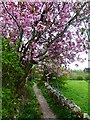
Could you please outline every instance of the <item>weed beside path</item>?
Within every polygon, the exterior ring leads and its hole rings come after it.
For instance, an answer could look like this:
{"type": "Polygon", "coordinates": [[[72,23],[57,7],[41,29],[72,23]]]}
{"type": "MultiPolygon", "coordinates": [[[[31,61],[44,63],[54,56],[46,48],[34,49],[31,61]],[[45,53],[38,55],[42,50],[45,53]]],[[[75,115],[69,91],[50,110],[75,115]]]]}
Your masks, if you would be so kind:
{"type": "Polygon", "coordinates": [[[26,104],[24,105],[20,114],[19,120],[40,120],[41,118],[41,113],[39,109],[39,104],[36,98],[35,94],[33,90],[33,83],[31,80],[28,84],[28,86],[26,86],[26,97],[25,98],[26,104]]]}

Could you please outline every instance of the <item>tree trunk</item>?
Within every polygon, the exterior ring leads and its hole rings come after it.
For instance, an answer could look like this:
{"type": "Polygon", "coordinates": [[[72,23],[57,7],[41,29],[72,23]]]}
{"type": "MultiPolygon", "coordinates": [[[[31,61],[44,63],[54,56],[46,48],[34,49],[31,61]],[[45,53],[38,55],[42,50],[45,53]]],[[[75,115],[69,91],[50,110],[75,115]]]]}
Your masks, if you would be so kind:
{"type": "Polygon", "coordinates": [[[20,80],[18,82],[17,86],[17,90],[18,90],[20,95],[25,95],[25,85],[27,85],[28,81],[31,81],[32,79],[32,68],[33,64],[28,64],[30,63],[26,64],[24,69],[25,73],[24,76],[22,76],[20,80]]]}

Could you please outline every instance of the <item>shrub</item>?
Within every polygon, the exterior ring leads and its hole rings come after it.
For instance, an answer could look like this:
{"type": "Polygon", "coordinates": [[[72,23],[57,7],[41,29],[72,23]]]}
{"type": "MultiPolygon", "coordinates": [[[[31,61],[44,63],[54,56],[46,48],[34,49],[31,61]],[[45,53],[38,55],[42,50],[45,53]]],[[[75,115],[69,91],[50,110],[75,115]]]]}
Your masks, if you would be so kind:
{"type": "Polygon", "coordinates": [[[4,120],[9,119],[14,119],[14,117],[17,117],[19,113],[18,114],[19,108],[21,104],[18,100],[18,98],[20,98],[21,97],[19,93],[19,89],[21,91],[19,87],[21,80],[21,79],[24,75],[24,72],[20,66],[19,62],[18,53],[14,51],[15,47],[16,46],[10,47],[8,43],[9,40],[4,40],[2,46],[2,51],[3,49],[2,54],[2,82],[3,80],[2,85],[2,111],[3,111],[2,114],[3,112],[2,116],[3,120],[6,119],[4,120]]]}
{"type": "Polygon", "coordinates": [[[49,75],[47,80],[46,74],[48,73],[48,69],[45,69],[43,74],[42,81],[45,81],[49,82],[50,85],[56,88],[58,88],[64,86],[66,83],[67,78],[68,80],[67,75],[63,75],[59,77],[55,71],[54,71],[50,74],[49,75]]]}
{"type": "Polygon", "coordinates": [[[76,80],[83,80],[83,77],[81,76],[77,76],[76,80]]]}
{"type": "Polygon", "coordinates": [[[90,74],[88,74],[85,76],[85,80],[90,81],[90,74]]]}
{"type": "Polygon", "coordinates": [[[2,102],[3,100],[2,105],[2,116],[3,120],[9,119],[10,119],[10,120],[15,118],[13,117],[17,117],[18,115],[18,111],[17,113],[18,109],[19,111],[20,103],[16,101],[18,100],[16,99],[18,95],[16,93],[12,93],[12,90],[7,88],[3,88],[2,91],[3,89],[2,95],[3,93],[2,98],[2,102]]]}
{"type": "Polygon", "coordinates": [[[23,82],[25,74],[25,70],[23,70],[20,66],[18,54],[19,53],[15,52],[15,46],[11,47],[8,44],[8,40],[4,40],[6,41],[3,41],[3,45],[2,58],[2,81],[3,79],[2,86],[2,101],[3,99],[2,108],[2,119],[5,120],[13,120],[20,119],[18,120],[27,119],[36,119],[40,118],[39,106],[36,98],[35,97],[34,91],[32,90],[32,86],[33,84],[30,80],[31,84],[28,83],[27,86],[23,86],[23,84],[21,88],[21,83],[23,82]]]}

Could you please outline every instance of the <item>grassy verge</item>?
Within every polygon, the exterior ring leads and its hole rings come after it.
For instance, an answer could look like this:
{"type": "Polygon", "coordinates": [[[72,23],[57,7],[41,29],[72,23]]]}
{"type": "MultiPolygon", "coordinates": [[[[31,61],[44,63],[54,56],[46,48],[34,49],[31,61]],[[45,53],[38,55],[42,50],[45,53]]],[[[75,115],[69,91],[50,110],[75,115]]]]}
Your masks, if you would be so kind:
{"type": "Polygon", "coordinates": [[[21,119],[26,120],[40,120],[41,113],[39,109],[39,104],[34,93],[33,88],[32,89],[33,83],[31,82],[30,81],[27,87],[26,85],[26,95],[25,100],[26,104],[23,106],[22,111],[20,114],[19,120],[23,120],[21,119]]]}
{"type": "Polygon", "coordinates": [[[58,120],[60,119],[61,120],[79,120],[76,118],[75,117],[71,112],[66,110],[61,107],[60,108],[60,104],[59,106],[56,100],[55,102],[52,97],[49,96],[45,87],[44,84],[42,84],[38,83],[38,86],[41,90],[43,94],[43,95],[46,99],[49,105],[52,110],[56,115],[58,120]]]}
{"type": "Polygon", "coordinates": [[[83,81],[72,80],[68,80],[66,86],[62,88],[60,88],[60,91],[69,99],[73,100],[75,103],[76,104],[81,107],[82,111],[85,112],[90,113],[90,111],[88,111],[88,106],[89,108],[88,103],[88,83],[87,82],[83,80],[83,81]]]}

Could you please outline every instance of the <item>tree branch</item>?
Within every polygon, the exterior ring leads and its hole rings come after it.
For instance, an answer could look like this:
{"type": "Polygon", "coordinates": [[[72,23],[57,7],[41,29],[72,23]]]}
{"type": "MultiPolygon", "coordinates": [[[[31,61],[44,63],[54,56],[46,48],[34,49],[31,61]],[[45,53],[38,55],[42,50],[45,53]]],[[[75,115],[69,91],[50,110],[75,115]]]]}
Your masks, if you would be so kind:
{"type": "MultiPolygon", "coordinates": [[[[49,48],[51,44],[55,42],[55,40],[56,42],[58,38],[63,36],[65,32],[66,32],[68,28],[76,18],[79,14],[82,9],[86,4],[88,2],[85,2],[81,7],[79,10],[79,12],[74,15],[75,16],[71,18],[67,23],[63,31],[62,32],[57,34],[55,38],[51,41],[52,42],[47,45],[47,49],[42,53],[37,56],[38,57],[43,56],[41,55],[45,55],[49,48]]],[[[50,39],[50,38],[49,37],[49,39],[50,39]]],[[[44,60],[44,57],[43,58],[44,60]]]]}
{"type": "Polygon", "coordinates": [[[15,22],[18,27],[19,31],[20,30],[20,26],[15,18],[7,9],[4,3],[5,2],[2,2],[3,6],[6,11],[12,18],[15,22]]]}
{"type": "Polygon", "coordinates": [[[15,18],[7,9],[4,3],[5,2],[2,2],[3,6],[6,11],[12,18],[15,22],[18,28],[20,33],[19,38],[20,36],[19,41],[20,39],[18,50],[19,52],[20,42],[22,42],[23,32],[24,32],[23,29],[19,24],[15,18]]]}

